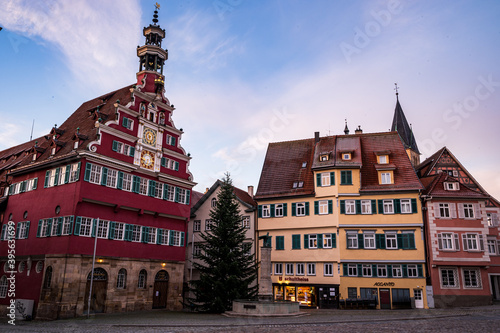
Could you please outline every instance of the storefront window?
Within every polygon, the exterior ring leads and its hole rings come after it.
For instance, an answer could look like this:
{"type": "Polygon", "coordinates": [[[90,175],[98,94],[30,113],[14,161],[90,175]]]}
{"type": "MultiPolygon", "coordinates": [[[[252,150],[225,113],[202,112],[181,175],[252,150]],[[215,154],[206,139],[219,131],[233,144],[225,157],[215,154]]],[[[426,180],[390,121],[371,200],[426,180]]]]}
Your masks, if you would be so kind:
{"type": "Polygon", "coordinates": [[[282,301],[283,299],[283,286],[279,285],[280,286],[274,286],[274,290],[275,300],[282,301]]]}
{"type": "Polygon", "coordinates": [[[296,287],[294,286],[286,286],[285,289],[285,300],[295,302],[296,300],[295,291],[296,293],[296,287]]]}
{"type": "Polygon", "coordinates": [[[304,286],[300,286],[298,287],[297,288],[297,300],[300,304],[302,306],[316,306],[316,296],[315,287],[304,286]]]}

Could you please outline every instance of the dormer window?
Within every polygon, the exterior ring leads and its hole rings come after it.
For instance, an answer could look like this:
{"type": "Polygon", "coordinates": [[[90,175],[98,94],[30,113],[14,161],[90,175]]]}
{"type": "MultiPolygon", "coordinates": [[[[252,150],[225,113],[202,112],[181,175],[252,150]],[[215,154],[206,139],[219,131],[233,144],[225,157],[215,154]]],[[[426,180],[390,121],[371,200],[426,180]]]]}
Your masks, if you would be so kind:
{"type": "Polygon", "coordinates": [[[76,141],[74,143],[74,149],[77,149],[79,145],[79,143],[80,142],[76,141]]]}
{"type": "Polygon", "coordinates": [[[459,183],[457,182],[444,182],[444,189],[448,191],[456,191],[460,189],[459,187],[459,183]]]}
{"type": "Polygon", "coordinates": [[[302,164],[302,168],[306,168],[307,166],[307,162],[303,162],[302,164]]]}
{"type": "Polygon", "coordinates": [[[56,151],[56,147],[53,147],[51,150],[51,155],[55,155],[56,151]]]}
{"type": "Polygon", "coordinates": [[[36,152],[33,154],[32,161],[36,161],[37,156],[36,152]]]}
{"type": "Polygon", "coordinates": [[[351,160],[351,153],[343,153],[342,156],[342,160],[351,160]]]}
{"type": "Polygon", "coordinates": [[[297,188],[298,184],[298,182],[294,182],[292,186],[292,188],[297,188]]]}
{"type": "Polygon", "coordinates": [[[298,188],[303,188],[303,182],[298,182],[298,188]]]}
{"type": "Polygon", "coordinates": [[[378,158],[378,163],[381,164],[388,164],[389,162],[389,160],[388,155],[379,155],[378,158]]]}
{"type": "Polygon", "coordinates": [[[329,159],[329,154],[321,154],[319,157],[319,161],[323,162],[324,161],[328,161],[329,159]]]}

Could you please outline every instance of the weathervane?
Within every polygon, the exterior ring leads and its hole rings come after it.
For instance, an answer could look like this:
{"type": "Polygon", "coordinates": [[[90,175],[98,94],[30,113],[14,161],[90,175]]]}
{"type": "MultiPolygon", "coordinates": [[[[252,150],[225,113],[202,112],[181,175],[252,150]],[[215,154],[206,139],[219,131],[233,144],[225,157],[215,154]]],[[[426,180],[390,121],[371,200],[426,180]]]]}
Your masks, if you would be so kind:
{"type": "Polygon", "coordinates": [[[157,1],[155,4],[155,7],[158,11],[160,9],[160,5],[157,1]]]}
{"type": "Polygon", "coordinates": [[[396,96],[398,96],[398,92],[399,86],[398,88],[397,83],[395,83],[395,88],[394,89],[396,92],[396,96]]]}

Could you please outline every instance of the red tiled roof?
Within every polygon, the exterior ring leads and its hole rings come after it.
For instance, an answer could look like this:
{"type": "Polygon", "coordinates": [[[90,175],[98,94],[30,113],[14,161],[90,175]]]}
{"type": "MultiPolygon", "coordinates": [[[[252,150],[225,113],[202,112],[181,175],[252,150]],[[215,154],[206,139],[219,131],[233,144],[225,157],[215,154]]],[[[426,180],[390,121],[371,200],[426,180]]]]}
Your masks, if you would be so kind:
{"type": "Polygon", "coordinates": [[[452,197],[468,199],[468,198],[475,199],[485,199],[490,197],[480,192],[473,190],[464,184],[460,183],[459,190],[445,190],[444,186],[444,182],[459,182],[459,180],[443,172],[436,175],[422,178],[422,182],[425,183],[425,189],[423,193],[430,196],[435,197],[452,197]]]}
{"type": "Polygon", "coordinates": [[[263,199],[269,197],[283,196],[310,195],[314,193],[314,186],[311,168],[311,164],[314,153],[314,139],[304,139],[304,140],[270,143],[268,147],[258,187],[255,197],[257,199],[263,199]],[[303,187],[299,187],[293,188],[293,184],[303,182],[303,187]],[[306,167],[302,168],[303,162],[307,163],[306,167]]]}
{"type": "Polygon", "coordinates": [[[200,192],[196,191],[192,191],[191,196],[191,206],[193,206],[202,198],[204,194],[200,192]]]}
{"type": "Polygon", "coordinates": [[[247,204],[252,206],[256,206],[257,204],[253,198],[249,195],[247,191],[242,190],[236,187],[233,187],[234,193],[241,201],[247,203],[247,204]]]}

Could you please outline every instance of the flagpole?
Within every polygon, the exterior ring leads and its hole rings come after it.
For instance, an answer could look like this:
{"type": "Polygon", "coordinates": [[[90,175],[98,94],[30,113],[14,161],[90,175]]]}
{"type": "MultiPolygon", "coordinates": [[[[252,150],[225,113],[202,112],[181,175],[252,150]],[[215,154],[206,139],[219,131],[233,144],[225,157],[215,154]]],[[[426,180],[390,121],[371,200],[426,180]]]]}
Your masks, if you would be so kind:
{"type": "Polygon", "coordinates": [[[91,279],[89,291],[88,304],[87,318],[90,318],[90,308],[92,291],[93,285],[94,269],[96,252],[98,229],[99,222],[99,218],[97,218],[96,223],[95,238],[93,254],[92,267],[91,275],[91,279]]]}

